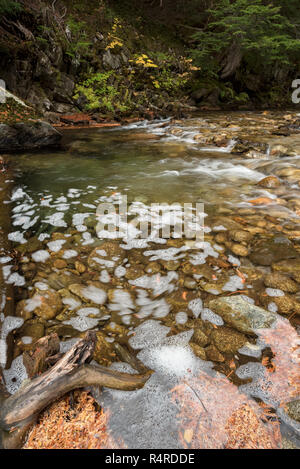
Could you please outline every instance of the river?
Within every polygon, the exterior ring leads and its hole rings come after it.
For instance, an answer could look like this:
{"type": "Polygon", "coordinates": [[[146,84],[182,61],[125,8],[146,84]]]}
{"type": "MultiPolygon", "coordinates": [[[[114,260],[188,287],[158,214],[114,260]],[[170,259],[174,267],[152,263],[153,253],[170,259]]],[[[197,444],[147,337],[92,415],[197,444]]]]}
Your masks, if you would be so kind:
{"type": "Polygon", "coordinates": [[[286,403],[299,398],[300,257],[300,119],[294,112],[220,112],[202,114],[183,120],[143,121],[112,129],[84,129],[64,130],[64,150],[6,156],[9,172],[2,174],[2,229],[7,235],[2,241],[0,259],[3,274],[2,289],[15,289],[6,295],[14,298],[16,308],[2,309],[1,360],[6,386],[10,392],[15,392],[27,376],[22,361],[22,352],[30,349],[34,340],[52,332],[58,332],[63,352],[89,329],[97,330],[99,344],[94,358],[98,362],[122,371],[137,372],[131,366],[137,359],[155,372],[142,390],[129,393],[105,389],[99,398],[101,405],[110,410],[110,429],[114,438],[129,448],[226,447],[233,437],[225,431],[226,424],[236,410],[231,404],[234,399],[242,406],[252,406],[256,413],[268,408],[274,420],[278,419],[281,435],[275,437],[270,429],[271,416],[266,419],[261,445],[266,447],[299,446],[300,426],[283,409],[286,403]],[[213,299],[241,297],[246,305],[261,307],[277,319],[272,327],[244,328],[224,319],[222,306],[212,309],[213,299]],[[188,225],[193,232],[189,237],[179,232],[178,221],[185,219],[184,204],[189,212],[188,225]],[[208,411],[194,419],[188,411],[200,400],[208,411]],[[111,229],[116,225],[121,202],[125,204],[119,234],[111,229]],[[131,363],[124,363],[125,350],[133,356],[131,363]],[[152,221],[152,230],[141,237],[141,222],[145,233],[152,221]],[[104,208],[110,209],[110,215],[100,218],[104,208]]]}

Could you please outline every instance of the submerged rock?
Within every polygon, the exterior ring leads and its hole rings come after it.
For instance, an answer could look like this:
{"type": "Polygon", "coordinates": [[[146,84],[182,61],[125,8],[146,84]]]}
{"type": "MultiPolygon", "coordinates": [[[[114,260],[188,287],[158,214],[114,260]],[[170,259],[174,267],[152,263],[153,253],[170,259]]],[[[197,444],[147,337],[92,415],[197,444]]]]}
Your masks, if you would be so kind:
{"type": "Polygon", "coordinates": [[[265,240],[260,240],[253,248],[251,253],[249,257],[251,261],[255,264],[266,266],[269,266],[275,262],[287,259],[293,259],[298,257],[299,255],[291,242],[287,237],[281,235],[279,236],[275,236],[269,239],[265,240]]]}
{"type": "Polygon", "coordinates": [[[55,318],[59,312],[62,308],[62,304],[60,296],[56,291],[47,290],[35,294],[32,298],[25,300],[20,301],[17,307],[17,315],[22,318],[26,320],[31,319],[34,314],[42,318],[42,319],[49,320],[55,318]]]}
{"type": "Polygon", "coordinates": [[[215,330],[211,333],[212,340],[217,348],[220,352],[233,354],[237,352],[240,348],[244,346],[247,341],[246,335],[229,328],[223,327],[215,330]]]}
{"type": "Polygon", "coordinates": [[[255,334],[255,329],[267,328],[271,326],[276,319],[278,315],[267,311],[250,303],[238,295],[233,297],[223,297],[209,301],[209,308],[221,316],[227,324],[231,325],[232,327],[241,332],[248,334],[255,334]]]}
{"type": "Polygon", "coordinates": [[[299,285],[293,280],[289,277],[277,272],[272,272],[274,273],[267,274],[264,279],[264,285],[271,288],[280,289],[286,292],[295,293],[299,290],[299,285]]]}
{"type": "Polygon", "coordinates": [[[258,185],[265,188],[276,188],[280,186],[281,184],[279,179],[275,176],[267,176],[258,182],[258,185]]]}
{"type": "Polygon", "coordinates": [[[0,152],[8,152],[21,151],[34,150],[47,147],[54,147],[58,146],[62,138],[61,134],[48,123],[41,121],[36,121],[32,122],[21,122],[10,125],[4,124],[0,124],[0,152]]]}

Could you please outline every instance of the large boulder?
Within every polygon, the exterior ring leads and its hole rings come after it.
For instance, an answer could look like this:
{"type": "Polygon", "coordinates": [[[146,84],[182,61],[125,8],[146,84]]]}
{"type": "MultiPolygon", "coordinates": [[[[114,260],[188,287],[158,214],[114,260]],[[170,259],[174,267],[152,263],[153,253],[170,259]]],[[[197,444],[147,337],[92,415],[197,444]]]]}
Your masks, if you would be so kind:
{"type": "Polygon", "coordinates": [[[0,152],[7,152],[22,151],[35,150],[47,147],[56,147],[59,145],[62,135],[48,123],[41,121],[33,121],[31,122],[21,122],[10,125],[6,124],[0,124],[0,152]]]}

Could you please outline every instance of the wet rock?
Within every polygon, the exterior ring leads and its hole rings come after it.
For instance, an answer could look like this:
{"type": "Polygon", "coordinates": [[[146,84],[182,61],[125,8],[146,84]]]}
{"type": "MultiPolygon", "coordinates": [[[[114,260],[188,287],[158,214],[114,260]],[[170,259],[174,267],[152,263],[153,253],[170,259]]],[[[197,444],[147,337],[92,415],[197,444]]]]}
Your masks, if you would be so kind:
{"type": "Polygon", "coordinates": [[[62,135],[48,123],[40,121],[36,121],[34,122],[21,122],[10,125],[4,124],[0,124],[0,152],[7,152],[35,150],[46,147],[56,147],[59,145],[62,135]]]}
{"type": "Polygon", "coordinates": [[[104,304],[106,300],[106,293],[101,287],[103,285],[98,282],[92,282],[87,286],[79,284],[71,284],[69,287],[70,292],[82,299],[83,301],[88,302],[95,304],[104,304]]]}
{"type": "Polygon", "coordinates": [[[230,238],[238,243],[242,243],[243,242],[247,243],[251,241],[253,237],[253,236],[250,232],[243,230],[232,230],[228,232],[230,238]]]}
{"type": "Polygon", "coordinates": [[[251,151],[258,151],[258,152],[266,154],[266,153],[268,149],[268,144],[263,142],[247,141],[249,140],[243,139],[238,139],[235,144],[232,150],[232,153],[245,153],[251,151]]]}
{"type": "Polygon", "coordinates": [[[185,277],[184,280],[184,287],[192,290],[196,288],[197,287],[197,283],[193,278],[189,277],[185,277]]]}
{"type": "Polygon", "coordinates": [[[209,344],[209,340],[208,338],[200,328],[196,328],[193,335],[191,340],[196,344],[201,347],[204,347],[209,344]]]}
{"type": "Polygon", "coordinates": [[[74,329],[71,325],[59,324],[55,324],[55,325],[48,327],[46,333],[47,335],[52,333],[56,333],[59,337],[59,338],[68,339],[76,337],[78,337],[78,331],[74,329]]]}
{"type": "Polygon", "coordinates": [[[90,268],[101,271],[105,268],[111,273],[119,263],[120,264],[125,257],[124,250],[116,242],[108,241],[103,243],[98,247],[95,248],[91,253],[88,258],[88,264],[90,268]]]}
{"type": "Polygon", "coordinates": [[[271,326],[276,319],[277,315],[254,305],[239,296],[234,296],[230,297],[223,297],[209,301],[209,308],[214,312],[220,315],[226,323],[230,325],[235,329],[246,334],[255,334],[255,329],[267,328],[271,326]]]}
{"type": "Polygon", "coordinates": [[[77,272],[81,274],[85,272],[86,270],[86,268],[84,264],[78,261],[76,261],[75,264],[75,268],[77,272]]]}
{"type": "Polygon", "coordinates": [[[23,254],[26,253],[32,253],[41,249],[42,248],[42,244],[38,239],[37,237],[31,237],[33,238],[29,238],[25,244],[22,244],[16,247],[17,251],[23,254]]]}
{"type": "Polygon", "coordinates": [[[189,344],[193,351],[195,355],[199,358],[203,360],[206,360],[206,354],[205,349],[198,345],[192,342],[189,344]]]}
{"type": "Polygon", "coordinates": [[[61,259],[58,259],[54,261],[53,266],[56,269],[65,269],[67,266],[67,262],[65,260],[61,259]]]}
{"type": "Polygon", "coordinates": [[[230,249],[235,255],[239,256],[244,257],[248,256],[249,252],[248,248],[240,244],[233,243],[232,245],[231,243],[230,249]]]}
{"type": "Polygon", "coordinates": [[[34,314],[46,320],[54,319],[62,308],[62,304],[60,296],[55,292],[50,290],[46,290],[35,294],[31,299],[25,300],[20,301],[17,307],[16,313],[19,317],[23,317],[24,321],[32,318],[34,314]]]}
{"type": "Polygon", "coordinates": [[[252,251],[249,257],[251,261],[255,264],[266,266],[269,266],[276,262],[287,259],[293,259],[299,256],[292,243],[286,236],[278,235],[266,240],[260,240],[253,248],[252,246],[252,251]]]}
{"type": "Polygon", "coordinates": [[[176,271],[180,266],[180,261],[172,260],[167,261],[161,260],[160,262],[164,268],[165,269],[169,271],[176,271]]]}
{"type": "Polygon", "coordinates": [[[281,184],[279,179],[275,176],[269,176],[262,179],[262,180],[258,182],[258,185],[265,188],[276,188],[280,186],[281,184]]]}
{"type": "Polygon", "coordinates": [[[286,315],[295,313],[296,315],[300,315],[300,303],[292,297],[288,295],[283,295],[285,296],[271,297],[270,300],[276,304],[278,309],[278,313],[284,314],[286,315]]]}
{"type": "Polygon", "coordinates": [[[290,148],[283,145],[275,145],[271,147],[270,151],[270,155],[273,156],[281,157],[288,156],[296,156],[297,154],[295,151],[290,148]]]}
{"type": "Polygon", "coordinates": [[[32,337],[34,340],[40,338],[44,336],[45,328],[45,327],[44,323],[40,322],[40,320],[31,320],[26,322],[18,332],[20,337],[24,336],[28,337],[32,337]]]}
{"type": "Polygon", "coordinates": [[[55,290],[59,290],[69,286],[70,285],[75,283],[78,282],[78,277],[75,277],[77,276],[71,274],[69,275],[66,273],[52,273],[47,277],[47,281],[49,285],[49,286],[55,290]]]}
{"type": "Polygon", "coordinates": [[[122,56],[119,54],[113,54],[108,48],[103,55],[103,65],[105,69],[111,70],[111,69],[115,70],[119,69],[122,65],[122,56]]]}
{"type": "Polygon", "coordinates": [[[222,327],[215,330],[211,333],[211,338],[217,348],[221,352],[231,354],[235,354],[240,348],[244,346],[247,341],[247,339],[245,335],[238,332],[232,329],[224,327],[222,327]]]}
{"type": "Polygon", "coordinates": [[[116,354],[114,350],[113,344],[108,342],[106,339],[106,335],[99,331],[97,333],[96,331],[97,340],[94,353],[94,359],[100,364],[105,366],[109,366],[116,358],[116,354]]]}
{"type": "Polygon", "coordinates": [[[33,313],[32,309],[28,308],[27,304],[28,306],[27,300],[22,300],[17,304],[16,311],[16,316],[24,319],[25,322],[33,317],[33,313]]]}
{"type": "Polygon", "coordinates": [[[299,285],[293,280],[289,277],[279,273],[275,272],[269,274],[267,274],[264,279],[264,285],[271,288],[280,289],[286,292],[292,293],[296,293],[299,289],[299,285]]]}
{"type": "Polygon", "coordinates": [[[265,153],[254,150],[250,150],[244,155],[248,158],[257,159],[263,159],[267,156],[266,155],[265,153]]]}
{"type": "Polygon", "coordinates": [[[227,233],[218,233],[215,238],[215,241],[220,244],[223,244],[228,241],[228,237],[227,233]]]}
{"type": "MultiPolygon", "coordinates": [[[[142,265],[136,265],[134,266],[133,266],[126,268],[125,278],[128,280],[134,280],[143,276],[145,273],[142,265]]],[[[152,271],[149,269],[151,274],[152,271]]]]}
{"type": "Polygon", "coordinates": [[[62,308],[62,304],[61,299],[58,293],[53,291],[49,290],[47,291],[43,291],[40,297],[41,303],[38,307],[34,309],[34,314],[46,320],[55,318],[62,308]]]}
{"type": "Polygon", "coordinates": [[[272,269],[277,272],[290,274],[296,281],[300,280],[300,259],[291,259],[289,260],[285,260],[278,262],[273,263],[272,265],[272,269]]]}
{"type": "Polygon", "coordinates": [[[214,345],[210,345],[209,347],[205,348],[205,352],[206,356],[207,359],[216,362],[224,362],[225,360],[225,358],[224,357],[214,345]]]}

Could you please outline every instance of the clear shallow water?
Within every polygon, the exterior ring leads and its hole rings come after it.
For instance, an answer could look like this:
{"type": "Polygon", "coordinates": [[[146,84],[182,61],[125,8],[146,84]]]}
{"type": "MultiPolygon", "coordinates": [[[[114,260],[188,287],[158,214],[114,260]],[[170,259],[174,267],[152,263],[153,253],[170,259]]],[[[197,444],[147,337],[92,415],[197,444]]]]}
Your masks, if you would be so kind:
{"type": "MultiPolygon", "coordinates": [[[[127,195],[129,203],[135,202],[142,213],[153,203],[204,203],[207,244],[197,251],[188,252],[177,246],[173,251],[160,240],[158,245],[137,245],[147,250],[126,249],[124,254],[101,253],[98,257],[102,269],[96,269],[101,285],[93,286],[85,300],[80,296],[80,305],[74,303],[74,297],[66,299],[70,309],[60,321],[77,329],[77,336],[89,328],[100,328],[105,324],[106,338],[112,343],[121,341],[121,335],[110,333],[116,324],[126,328],[128,336],[125,341],[143,363],[155,372],[143,390],[129,393],[105,390],[102,401],[112,411],[111,430],[130,447],[183,447],[178,437],[178,409],[169,399],[172,389],[188,376],[215,376],[214,366],[225,375],[228,371],[225,366],[196,357],[189,345],[194,330],[192,321],[199,316],[218,327],[223,325],[222,319],[206,308],[198,285],[183,287],[185,277],[200,283],[203,274],[182,273],[182,264],[188,260],[195,266],[206,265],[208,257],[218,258],[223,251],[215,240],[216,233],[223,230],[222,221],[215,217],[260,217],[254,224],[259,227],[266,215],[279,216],[278,225],[293,223],[293,229],[297,230],[299,190],[295,170],[292,176],[285,172],[279,188],[270,190],[256,185],[265,176],[300,167],[300,156],[271,158],[268,144],[260,156],[256,158],[231,152],[238,137],[234,130],[239,124],[249,138],[263,142],[274,139],[262,129],[262,116],[232,114],[225,117],[218,114],[204,119],[194,119],[178,122],[161,121],[153,123],[143,122],[112,130],[74,130],[65,132],[65,150],[57,153],[25,154],[12,157],[14,187],[11,199],[4,202],[12,211],[12,225],[9,236],[11,242],[24,244],[24,255],[37,264],[38,271],[34,280],[10,269],[10,259],[5,261],[5,251],[2,258],[8,284],[16,286],[18,300],[49,288],[47,277],[51,272],[60,273],[52,264],[56,256],[68,262],[67,270],[72,270],[76,259],[87,265],[88,249],[97,238],[93,221],[98,204],[102,202],[118,203],[120,195],[127,195]],[[230,125],[234,126],[222,146],[194,139],[204,129],[210,129],[211,135],[218,135],[230,125]],[[28,254],[26,240],[35,236],[44,244],[28,254]],[[181,267],[163,265],[158,272],[148,263],[178,262],[181,267]],[[248,201],[259,197],[267,198],[275,203],[254,205],[248,201]],[[62,244],[56,239],[46,246],[52,235],[58,232],[67,236],[62,244]],[[130,279],[126,277],[127,270],[134,265],[139,275],[130,279]],[[110,296],[108,288],[116,288],[125,292],[121,295],[110,296]],[[67,239],[75,234],[79,235],[80,241],[69,245],[67,239]],[[146,333],[137,328],[146,323],[146,333]],[[39,272],[46,274],[44,279],[39,277],[39,272]],[[166,337],[168,333],[174,337],[171,341],[166,337]],[[136,260],[135,255],[148,261],[136,260]]],[[[204,301],[214,295],[244,291],[245,286],[235,269],[237,265],[249,267],[248,260],[228,255],[231,271],[215,265],[211,274],[211,284],[205,286],[204,301]],[[222,284],[215,287],[212,281],[218,277],[222,284]]],[[[18,355],[4,374],[13,392],[25,377],[20,352],[22,347],[15,345],[14,356],[18,355]]],[[[2,335],[2,349],[10,331],[21,326],[19,317],[7,320],[2,335]]],[[[247,294],[257,301],[258,292],[250,277],[246,282],[247,294]]],[[[129,365],[115,362],[112,366],[126,370],[129,365]]],[[[270,301],[283,292],[269,291],[270,301]]],[[[90,281],[90,265],[83,282],[90,281]]],[[[274,405],[274,400],[264,397],[263,402],[274,405]]],[[[63,337],[63,346],[67,347],[69,335],[63,337]]],[[[49,321],[49,328],[58,323],[55,319],[49,321]]],[[[266,120],[267,128],[275,125],[266,120]]],[[[292,434],[296,439],[297,430],[293,429],[292,434]]],[[[226,365],[231,360],[226,356],[226,365]]]]}

